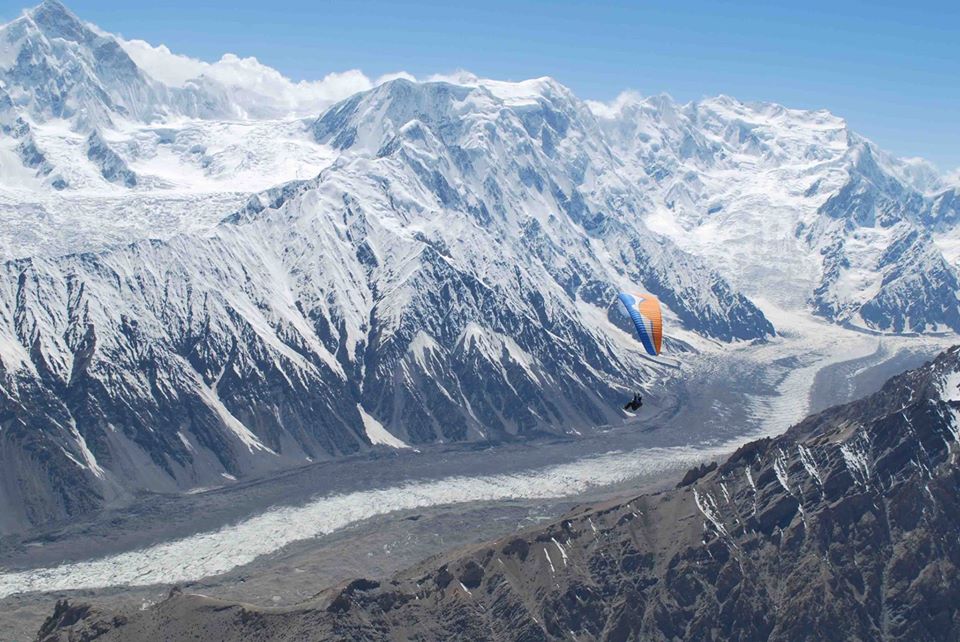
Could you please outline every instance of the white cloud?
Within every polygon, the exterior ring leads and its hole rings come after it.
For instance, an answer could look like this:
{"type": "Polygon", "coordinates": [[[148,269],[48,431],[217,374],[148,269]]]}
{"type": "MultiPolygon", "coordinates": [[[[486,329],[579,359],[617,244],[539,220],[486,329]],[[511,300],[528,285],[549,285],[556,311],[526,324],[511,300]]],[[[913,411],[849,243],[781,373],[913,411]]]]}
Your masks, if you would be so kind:
{"type": "Polygon", "coordinates": [[[187,80],[195,78],[203,74],[210,64],[171,52],[165,45],[154,46],[142,40],[129,40],[117,39],[122,47],[138,66],[153,78],[171,86],[182,87],[187,80]]]}
{"type": "MultiPolygon", "coordinates": [[[[171,52],[164,44],[155,46],[142,40],[117,39],[137,65],[153,78],[172,87],[183,87],[192,82],[204,79],[215,81],[229,90],[232,95],[249,94],[268,100],[272,111],[294,115],[307,115],[316,113],[324,108],[357,92],[371,89],[375,84],[368,76],[358,69],[329,73],[320,80],[294,82],[275,69],[262,63],[254,57],[242,57],[229,53],[222,56],[218,61],[211,63],[171,52]]],[[[414,78],[405,72],[398,72],[381,77],[376,84],[398,77],[414,78]]],[[[261,104],[258,111],[264,111],[261,104]]]]}
{"type": "Polygon", "coordinates": [[[447,74],[436,74],[420,79],[405,71],[387,73],[373,80],[359,69],[329,73],[320,80],[294,82],[275,69],[264,64],[254,57],[241,57],[231,53],[224,54],[218,61],[212,63],[175,53],[164,45],[153,45],[143,40],[129,40],[118,38],[119,43],[138,66],[154,79],[172,87],[183,88],[193,83],[214,81],[224,88],[241,115],[257,118],[269,115],[280,116],[304,116],[317,114],[333,103],[357,93],[396,79],[434,82],[439,81],[468,86],[503,84],[483,80],[468,71],[460,70],[447,74]]]}
{"type": "Polygon", "coordinates": [[[950,183],[950,176],[942,172],[935,164],[921,157],[906,157],[897,159],[893,171],[905,180],[916,189],[924,193],[934,193],[943,189],[950,183]]]}
{"type": "Polygon", "coordinates": [[[264,64],[254,57],[241,57],[229,52],[213,63],[174,53],[166,45],[153,45],[145,41],[118,38],[119,42],[137,65],[153,78],[171,87],[185,87],[193,83],[213,81],[225,89],[230,103],[237,108],[237,116],[255,118],[278,116],[306,116],[318,114],[330,105],[354,94],[396,79],[427,82],[442,82],[471,87],[484,86],[502,99],[515,102],[534,100],[552,80],[545,78],[533,79],[515,83],[482,79],[468,71],[460,69],[450,73],[432,74],[420,79],[403,70],[385,74],[373,80],[359,69],[331,73],[319,80],[294,82],[275,69],[264,64]]]}
{"type": "Polygon", "coordinates": [[[620,114],[625,107],[643,101],[642,95],[630,89],[619,94],[616,98],[609,102],[586,100],[586,104],[593,114],[601,118],[613,118],[620,114]]]}
{"type": "Polygon", "coordinates": [[[412,82],[417,82],[417,78],[413,75],[404,71],[396,72],[385,74],[376,79],[377,80],[373,83],[378,86],[385,83],[393,80],[402,79],[408,80],[412,82]]]}
{"type": "Polygon", "coordinates": [[[473,73],[462,69],[459,69],[451,73],[441,74],[432,74],[425,79],[426,82],[446,82],[452,84],[466,86],[477,86],[481,84],[481,79],[473,73]]]}

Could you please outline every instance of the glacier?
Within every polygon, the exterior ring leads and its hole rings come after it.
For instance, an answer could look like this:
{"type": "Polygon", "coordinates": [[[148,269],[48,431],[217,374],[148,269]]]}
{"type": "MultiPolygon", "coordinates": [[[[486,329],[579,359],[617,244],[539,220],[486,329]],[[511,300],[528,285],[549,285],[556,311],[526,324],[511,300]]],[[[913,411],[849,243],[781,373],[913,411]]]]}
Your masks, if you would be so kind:
{"type": "MultiPolygon", "coordinates": [[[[221,528],[106,557],[46,567],[0,573],[0,598],[19,593],[74,590],[115,586],[141,586],[189,582],[225,573],[296,542],[323,536],[378,515],[443,505],[516,499],[553,499],[569,497],[695,465],[721,456],[752,440],[780,434],[809,411],[812,376],[826,364],[860,359],[876,350],[875,338],[822,324],[813,326],[807,345],[767,343],[758,359],[772,360],[815,350],[819,360],[777,384],[780,393],[770,398],[773,404],[757,410],[753,428],[730,439],[709,438],[681,446],[667,446],[605,452],[579,457],[568,463],[487,475],[455,475],[429,479],[411,479],[404,483],[335,494],[322,494],[303,504],[276,507],[221,528]]],[[[956,395],[951,385],[958,377],[949,374],[943,393],[944,400],[956,395]]],[[[891,349],[911,343],[903,339],[886,339],[891,349]]],[[[805,466],[816,466],[808,452],[799,452],[805,466]]],[[[713,499],[705,497],[702,504],[708,519],[713,499]]],[[[791,331],[804,331],[803,327],[792,327],[791,331]]]]}

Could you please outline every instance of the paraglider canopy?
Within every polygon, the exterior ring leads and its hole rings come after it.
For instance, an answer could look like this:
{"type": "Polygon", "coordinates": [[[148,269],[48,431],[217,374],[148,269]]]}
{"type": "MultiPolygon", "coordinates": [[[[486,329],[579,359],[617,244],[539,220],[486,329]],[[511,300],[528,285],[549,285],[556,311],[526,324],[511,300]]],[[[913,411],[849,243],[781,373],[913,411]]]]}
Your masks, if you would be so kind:
{"type": "Polygon", "coordinates": [[[619,297],[633,321],[640,340],[649,355],[656,356],[660,354],[662,341],[662,319],[660,303],[656,296],[646,293],[636,293],[620,292],[619,297]]]}

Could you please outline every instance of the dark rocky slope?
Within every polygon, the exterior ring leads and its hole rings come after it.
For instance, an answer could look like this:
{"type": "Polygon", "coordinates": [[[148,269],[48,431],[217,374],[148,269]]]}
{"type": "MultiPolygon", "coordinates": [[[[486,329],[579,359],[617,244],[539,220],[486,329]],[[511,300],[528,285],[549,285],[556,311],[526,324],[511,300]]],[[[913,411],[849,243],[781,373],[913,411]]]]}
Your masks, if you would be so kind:
{"type": "Polygon", "coordinates": [[[267,609],[173,592],[165,602],[137,613],[107,613],[61,602],[38,636],[41,640],[201,639],[500,640],[594,639],[611,640],[960,640],[960,476],[957,465],[960,442],[956,414],[960,407],[960,349],[953,348],[925,366],[892,379],[876,395],[809,417],[780,437],[748,443],[723,463],[691,471],[673,491],[583,508],[552,525],[430,561],[386,581],[360,580],[321,593],[312,601],[288,609],[267,609]]]}

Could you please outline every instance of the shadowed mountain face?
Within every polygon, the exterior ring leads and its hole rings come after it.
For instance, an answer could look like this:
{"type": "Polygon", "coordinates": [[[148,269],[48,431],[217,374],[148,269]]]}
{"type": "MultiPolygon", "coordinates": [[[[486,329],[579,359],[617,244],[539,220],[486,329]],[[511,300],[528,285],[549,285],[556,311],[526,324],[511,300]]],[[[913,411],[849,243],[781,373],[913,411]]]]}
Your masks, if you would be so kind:
{"type": "Polygon", "coordinates": [[[558,523],[430,561],[386,581],[360,580],[323,592],[310,602],[286,609],[267,609],[175,593],[144,612],[111,614],[61,603],[40,634],[42,640],[159,638],[185,640],[198,633],[206,639],[280,639],[663,640],[956,640],[960,634],[960,472],[956,463],[960,450],[960,349],[953,348],[925,366],[892,379],[875,395],[810,417],[780,437],[749,443],[724,462],[690,471],[674,491],[579,509],[558,523]]]}

